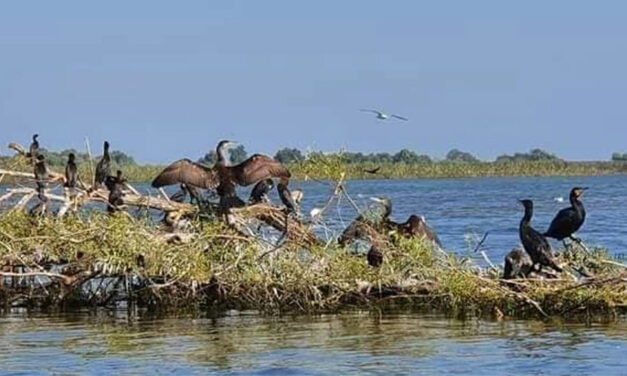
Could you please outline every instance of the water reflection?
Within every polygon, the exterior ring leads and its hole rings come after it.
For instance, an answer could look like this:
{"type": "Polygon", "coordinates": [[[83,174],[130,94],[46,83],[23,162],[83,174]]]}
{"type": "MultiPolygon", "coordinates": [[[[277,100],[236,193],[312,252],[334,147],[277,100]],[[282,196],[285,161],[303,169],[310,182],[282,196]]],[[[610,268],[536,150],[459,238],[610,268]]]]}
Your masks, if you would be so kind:
{"type": "Polygon", "coordinates": [[[528,321],[458,321],[439,316],[419,314],[387,314],[380,316],[367,313],[350,313],[338,315],[263,317],[251,312],[233,312],[221,317],[179,317],[129,316],[124,312],[88,312],[55,315],[33,314],[17,311],[0,318],[0,370],[15,372],[87,373],[159,373],[182,372],[190,374],[220,373],[301,374],[358,374],[367,373],[422,374],[466,372],[481,374],[572,374],[574,365],[582,373],[620,374],[625,368],[624,352],[627,344],[627,325],[624,321],[592,326],[528,321]]]}

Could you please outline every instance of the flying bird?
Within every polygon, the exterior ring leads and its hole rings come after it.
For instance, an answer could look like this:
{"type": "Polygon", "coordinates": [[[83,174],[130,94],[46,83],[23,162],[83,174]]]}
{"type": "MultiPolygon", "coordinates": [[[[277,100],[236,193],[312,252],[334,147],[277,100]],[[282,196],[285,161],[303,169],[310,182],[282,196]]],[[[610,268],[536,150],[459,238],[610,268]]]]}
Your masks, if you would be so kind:
{"type": "Polygon", "coordinates": [[[381,167],[379,165],[378,167],[371,169],[363,169],[364,172],[370,174],[377,174],[379,171],[381,167]]]}
{"type": "Polygon", "coordinates": [[[409,119],[405,117],[393,114],[387,114],[383,112],[377,110],[371,109],[360,109],[360,111],[365,112],[370,112],[376,114],[376,118],[380,120],[387,120],[390,118],[394,118],[405,121],[408,121],[409,119]]]}

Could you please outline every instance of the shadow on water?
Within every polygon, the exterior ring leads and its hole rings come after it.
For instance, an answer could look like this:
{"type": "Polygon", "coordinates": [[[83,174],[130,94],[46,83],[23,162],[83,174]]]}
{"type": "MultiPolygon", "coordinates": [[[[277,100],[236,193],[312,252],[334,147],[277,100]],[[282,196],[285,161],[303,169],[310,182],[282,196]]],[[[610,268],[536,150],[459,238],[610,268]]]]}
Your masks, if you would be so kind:
{"type": "Polygon", "coordinates": [[[538,374],[541,370],[553,374],[572,374],[573,367],[584,373],[614,374],[625,369],[624,351],[627,344],[627,323],[623,321],[591,325],[558,322],[457,320],[438,315],[386,313],[382,315],[359,312],[312,316],[265,317],[253,312],[232,311],[219,317],[195,316],[157,316],[150,314],[128,315],[128,311],[107,311],[103,310],[56,314],[34,314],[23,311],[14,311],[0,318],[0,371],[84,373],[160,373],[181,372],[185,373],[298,374],[359,374],[363,373],[430,374],[437,372],[466,372],[486,374],[538,374]]]}

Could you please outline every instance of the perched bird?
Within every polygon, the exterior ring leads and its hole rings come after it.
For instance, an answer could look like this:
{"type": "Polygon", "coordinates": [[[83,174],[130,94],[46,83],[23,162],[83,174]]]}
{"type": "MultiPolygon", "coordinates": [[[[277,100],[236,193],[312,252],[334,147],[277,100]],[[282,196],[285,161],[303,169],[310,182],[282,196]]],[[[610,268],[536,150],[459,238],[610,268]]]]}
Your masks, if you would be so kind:
{"type": "Polygon", "coordinates": [[[531,221],[533,214],[533,202],[530,200],[522,200],[520,201],[524,208],[524,215],[520,222],[519,231],[519,236],[525,251],[527,252],[533,262],[534,268],[537,264],[538,267],[547,266],[561,273],[562,268],[558,266],[554,259],[550,245],[545,237],[531,226],[531,221]]]}
{"type": "Polygon", "coordinates": [[[367,254],[367,261],[370,266],[377,268],[381,266],[383,262],[383,253],[374,245],[372,245],[369,250],[367,254]]]}
{"type": "Polygon", "coordinates": [[[185,201],[186,198],[189,194],[190,198],[190,202],[196,201],[197,203],[201,202],[200,194],[196,188],[192,186],[188,186],[187,184],[180,184],[180,190],[171,195],[169,198],[172,201],[181,203],[185,201]]]}
{"type": "Polygon", "coordinates": [[[266,179],[279,178],[277,189],[281,200],[290,213],[295,210],[288,187],[291,176],[290,172],[283,164],[265,155],[255,154],[239,164],[233,166],[229,165],[228,148],[236,143],[223,139],[216,148],[217,161],[212,169],[187,159],[178,160],[164,169],[152,182],[152,186],[157,188],[173,184],[184,183],[191,186],[207,189],[216,189],[220,199],[220,205],[225,212],[232,206],[242,205],[243,201],[237,197],[235,189],[237,185],[246,186],[257,183],[266,179]]]}
{"type": "Polygon", "coordinates": [[[256,184],[253,188],[250,195],[248,202],[250,205],[255,204],[262,203],[266,203],[271,202],[268,195],[270,191],[274,188],[274,183],[272,179],[264,179],[256,184]]]}
{"type": "Polygon", "coordinates": [[[395,118],[400,120],[407,121],[408,119],[402,116],[397,115],[393,114],[389,114],[389,115],[380,111],[371,109],[360,109],[360,111],[365,112],[370,112],[376,114],[376,118],[380,120],[388,120],[391,116],[391,118],[395,118]]]}
{"type": "Polygon", "coordinates": [[[523,248],[517,247],[508,253],[505,258],[504,271],[503,279],[507,279],[522,278],[527,277],[531,273],[533,266],[533,262],[531,258],[527,252],[523,248]]]}
{"type": "Polygon", "coordinates": [[[388,228],[406,236],[409,237],[421,236],[426,238],[442,249],[443,246],[437,234],[428,224],[425,217],[416,215],[412,215],[403,223],[396,222],[390,219],[392,211],[392,203],[390,199],[383,197],[373,197],[372,200],[381,204],[385,209],[383,216],[384,222],[388,228]]]}
{"type": "Polygon", "coordinates": [[[45,202],[49,199],[45,196],[45,190],[47,182],[49,175],[47,167],[45,161],[44,155],[37,155],[36,162],[34,168],[34,174],[36,182],[37,190],[39,199],[43,202],[45,202]]]}
{"type": "Polygon", "coordinates": [[[560,210],[553,220],[544,236],[553,238],[564,242],[565,247],[567,246],[565,240],[567,237],[574,241],[581,243],[580,239],[574,237],[573,234],[579,230],[585,221],[586,213],[582,200],[586,187],[575,187],[571,190],[569,198],[571,205],[571,207],[560,210]]]}
{"type": "Polygon", "coordinates": [[[102,185],[106,181],[107,177],[111,175],[111,160],[109,152],[110,145],[106,140],[104,143],[104,150],[103,155],[96,167],[95,176],[95,185],[98,187],[102,185]]]}
{"type": "Polygon", "coordinates": [[[125,187],[126,179],[124,179],[122,175],[122,171],[117,170],[116,176],[107,176],[104,183],[109,191],[107,211],[111,213],[119,210],[119,206],[124,204],[123,199],[124,193],[123,191],[125,187]]]}
{"type": "Polygon", "coordinates": [[[31,142],[27,156],[30,157],[34,165],[36,163],[39,151],[39,149],[38,134],[34,134],[32,137],[32,142],[31,142]]]}
{"type": "Polygon", "coordinates": [[[65,169],[65,179],[66,177],[65,186],[67,188],[75,188],[77,183],[79,179],[78,169],[75,160],[75,156],[72,152],[68,156],[68,160],[65,169]]]}

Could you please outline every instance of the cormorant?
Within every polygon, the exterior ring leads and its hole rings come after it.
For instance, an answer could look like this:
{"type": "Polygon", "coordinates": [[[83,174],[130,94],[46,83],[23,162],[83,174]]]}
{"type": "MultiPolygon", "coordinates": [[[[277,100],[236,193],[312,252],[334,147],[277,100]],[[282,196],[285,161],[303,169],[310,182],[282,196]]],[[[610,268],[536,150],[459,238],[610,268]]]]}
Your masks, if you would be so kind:
{"type": "Polygon", "coordinates": [[[36,163],[39,151],[39,143],[37,139],[39,135],[35,133],[32,137],[32,143],[31,143],[29,148],[28,157],[30,157],[33,164],[35,164],[36,163]]]}
{"type": "Polygon", "coordinates": [[[98,187],[102,185],[106,181],[107,177],[111,175],[111,166],[110,168],[111,161],[109,153],[109,149],[110,145],[106,140],[104,143],[104,152],[102,157],[98,163],[96,167],[95,176],[95,185],[98,187]]]}
{"type": "Polygon", "coordinates": [[[507,279],[522,278],[527,277],[531,273],[533,266],[533,262],[531,258],[527,252],[523,248],[517,247],[508,253],[505,258],[504,271],[503,279],[507,279]]]}
{"type": "Polygon", "coordinates": [[[181,203],[185,201],[186,198],[189,194],[190,198],[190,202],[196,201],[199,205],[201,201],[200,194],[196,188],[183,183],[180,186],[180,190],[171,195],[169,198],[172,201],[181,203]]]}
{"type": "Polygon", "coordinates": [[[38,195],[39,199],[43,202],[45,202],[48,200],[45,194],[45,190],[49,174],[45,163],[45,159],[44,155],[38,155],[36,161],[34,168],[34,174],[36,182],[38,195]]]}
{"type": "Polygon", "coordinates": [[[268,195],[270,191],[274,188],[274,183],[272,179],[264,179],[256,184],[253,188],[250,195],[249,199],[248,204],[268,203],[270,200],[268,195]]]}
{"type": "Polygon", "coordinates": [[[371,200],[382,204],[385,209],[384,216],[383,214],[384,223],[389,229],[394,230],[408,237],[423,236],[441,248],[443,248],[442,244],[437,234],[428,224],[424,216],[412,215],[403,223],[399,223],[391,220],[390,218],[392,211],[392,203],[390,199],[386,198],[376,198],[376,197],[371,200]]]}
{"type": "Polygon", "coordinates": [[[585,220],[586,214],[581,198],[587,188],[583,187],[574,187],[571,191],[569,196],[571,207],[560,210],[553,220],[544,236],[554,238],[564,242],[565,248],[566,246],[565,239],[568,238],[581,244],[581,240],[572,235],[579,230],[585,220]]]}
{"type": "Polygon", "coordinates": [[[288,187],[291,175],[288,169],[281,163],[265,155],[254,154],[243,162],[234,166],[228,165],[228,148],[235,143],[224,140],[219,143],[216,150],[217,161],[214,167],[210,168],[194,162],[188,159],[183,159],[175,162],[162,171],[160,175],[153,180],[152,186],[156,188],[169,185],[183,183],[200,188],[209,189],[216,189],[220,199],[220,204],[223,209],[227,209],[233,206],[243,204],[242,200],[237,197],[235,189],[236,185],[248,186],[269,178],[280,178],[277,189],[282,202],[291,213],[295,210],[288,187]]]}
{"type": "Polygon", "coordinates": [[[371,109],[360,109],[360,111],[365,112],[370,112],[376,114],[376,118],[380,120],[388,120],[390,117],[405,121],[409,120],[408,119],[402,116],[391,114],[389,115],[380,111],[371,109]]]}
{"type": "Polygon", "coordinates": [[[520,239],[525,250],[531,258],[534,266],[537,265],[541,268],[543,266],[548,266],[561,273],[562,268],[558,266],[554,259],[550,245],[544,236],[533,228],[530,223],[533,215],[533,201],[525,199],[520,201],[524,208],[524,215],[520,222],[519,231],[520,239]]]}
{"type": "Polygon", "coordinates": [[[111,213],[119,210],[118,206],[124,204],[123,199],[124,194],[123,190],[125,186],[126,180],[122,175],[122,171],[117,170],[116,176],[109,176],[106,178],[104,183],[109,191],[108,204],[107,211],[111,213]]]}
{"type": "Polygon", "coordinates": [[[68,160],[65,169],[65,179],[66,177],[65,186],[67,188],[75,188],[77,183],[79,179],[78,169],[75,160],[75,156],[72,152],[68,156],[68,160]]]}
{"type": "Polygon", "coordinates": [[[377,174],[379,171],[381,167],[379,165],[378,167],[371,169],[363,169],[364,172],[370,174],[377,174]]]}
{"type": "Polygon", "coordinates": [[[383,262],[383,253],[376,246],[372,245],[369,250],[367,254],[367,261],[370,266],[377,268],[381,266],[383,262]]]}

